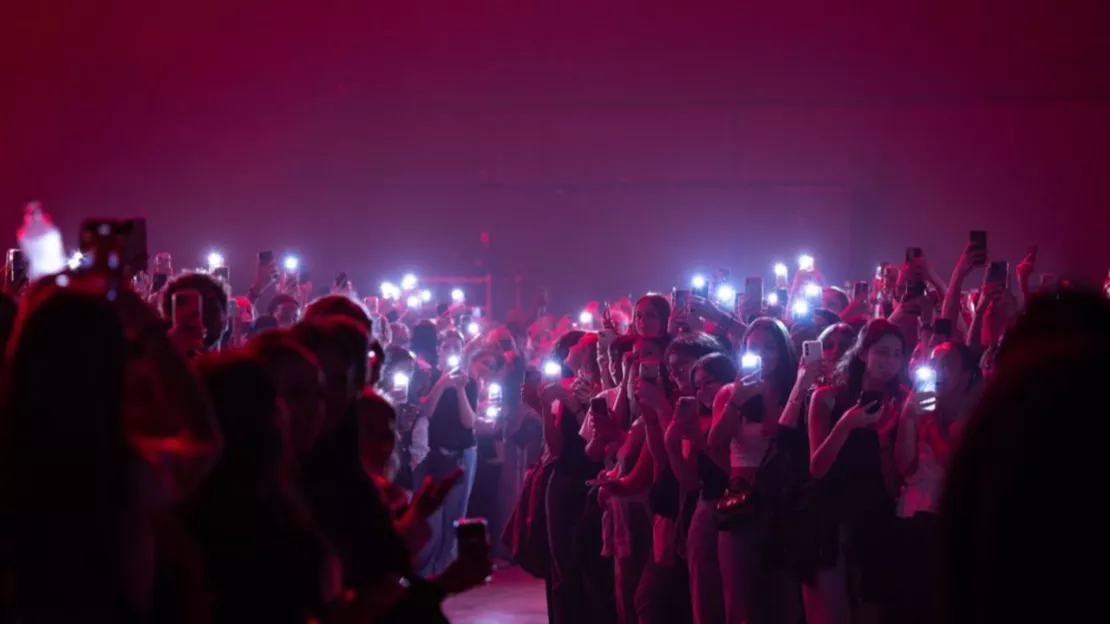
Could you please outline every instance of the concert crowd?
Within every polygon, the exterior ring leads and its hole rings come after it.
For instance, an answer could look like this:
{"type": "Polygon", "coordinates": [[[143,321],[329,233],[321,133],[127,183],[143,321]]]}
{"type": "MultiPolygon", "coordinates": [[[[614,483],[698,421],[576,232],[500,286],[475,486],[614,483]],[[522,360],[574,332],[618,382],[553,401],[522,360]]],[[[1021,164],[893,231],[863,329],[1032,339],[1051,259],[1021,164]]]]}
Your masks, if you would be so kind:
{"type": "Polygon", "coordinates": [[[1105,412],[1100,390],[1110,368],[1110,305],[1104,292],[1038,273],[1036,246],[1014,265],[991,255],[986,232],[973,232],[947,280],[917,247],[860,280],[829,284],[813,256],[769,267],[771,279],[711,272],[639,297],[615,296],[561,316],[544,293],[530,310],[509,310],[501,321],[458,288],[441,300],[412,274],[363,298],[343,273],[317,287],[295,257],[261,251],[246,293],[232,293],[222,256],[213,253],[206,269],[179,271],[165,252],[147,258],[144,221],[87,221],[76,253],[67,254],[47,214],[32,204],[6,264],[0,331],[6,346],[0,395],[0,622],[443,622],[443,600],[496,581],[495,568],[515,564],[544,583],[551,623],[842,624],[1071,620],[1098,598],[1079,566],[1098,527],[1077,501],[1090,495],[1096,429],[1081,418],[1105,412]],[[1090,585],[1092,599],[1060,601],[1090,585]]]}

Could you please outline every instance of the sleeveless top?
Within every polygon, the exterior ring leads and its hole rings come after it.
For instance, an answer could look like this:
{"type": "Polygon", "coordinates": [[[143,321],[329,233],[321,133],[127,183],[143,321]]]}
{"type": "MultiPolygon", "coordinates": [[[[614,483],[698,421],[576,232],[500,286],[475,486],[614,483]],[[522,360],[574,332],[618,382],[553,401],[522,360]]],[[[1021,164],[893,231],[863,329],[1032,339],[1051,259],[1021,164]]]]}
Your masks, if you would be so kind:
{"type": "Polygon", "coordinates": [[[734,437],[730,444],[730,467],[735,468],[755,468],[759,466],[766,454],[771,442],[771,437],[765,434],[765,424],[761,422],[752,422],[742,419],[740,423],[740,441],[734,437]]]}

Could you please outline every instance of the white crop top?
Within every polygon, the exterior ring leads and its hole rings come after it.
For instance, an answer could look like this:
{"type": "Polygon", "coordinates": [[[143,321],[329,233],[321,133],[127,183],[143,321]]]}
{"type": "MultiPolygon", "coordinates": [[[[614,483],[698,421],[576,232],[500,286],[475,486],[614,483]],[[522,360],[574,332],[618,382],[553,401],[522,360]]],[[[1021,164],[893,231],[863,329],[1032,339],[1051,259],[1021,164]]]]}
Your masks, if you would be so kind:
{"type": "Polygon", "coordinates": [[[739,442],[735,437],[730,444],[730,468],[756,468],[761,464],[770,444],[770,438],[765,435],[765,424],[745,421],[740,422],[739,442]]]}

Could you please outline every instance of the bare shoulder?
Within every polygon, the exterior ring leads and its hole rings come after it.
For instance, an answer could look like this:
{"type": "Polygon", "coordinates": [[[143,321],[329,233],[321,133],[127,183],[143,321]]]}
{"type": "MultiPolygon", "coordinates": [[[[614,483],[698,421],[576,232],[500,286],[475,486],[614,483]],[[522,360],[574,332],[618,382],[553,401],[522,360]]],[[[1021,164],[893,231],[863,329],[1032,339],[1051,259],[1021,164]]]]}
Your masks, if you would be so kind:
{"type": "Polygon", "coordinates": [[[826,409],[830,409],[834,406],[836,399],[836,388],[832,386],[821,386],[814,391],[812,402],[814,405],[818,405],[826,409]]]}

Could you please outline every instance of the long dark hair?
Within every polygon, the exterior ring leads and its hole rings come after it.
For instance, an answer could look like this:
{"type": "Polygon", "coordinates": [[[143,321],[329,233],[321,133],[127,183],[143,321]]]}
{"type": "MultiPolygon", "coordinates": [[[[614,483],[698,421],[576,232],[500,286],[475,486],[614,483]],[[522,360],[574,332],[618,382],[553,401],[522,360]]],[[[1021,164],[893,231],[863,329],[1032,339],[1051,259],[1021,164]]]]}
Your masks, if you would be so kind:
{"type": "Polygon", "coordinates": [[[884,319],[873,319],[867,323],[861,331],[855,345],[847,351],[839,363],[834,378],[834,384],[843,390],[845,400],[850,404],[855,403],[862,392],[863,382],[866,371],[866,362],[862,359],[863,352],[869,349],[888,336],[895,336],[903,348],[903,362],[900,372],[889,381],[886,390],[887,396],[895,396],[899,394],[903,383],[908,380],[908,358],[905,338],[897,326],[884,319]]]}
{"type": "MultiPolygon", "coordinates": [[[[670,337],[668,333],[669,325],[669,321],[672,311],[671,305],[667,297],[657,294],[647,294],[637,300],[633,310],[641,304],[646,302],[652,306],[660,318],[661,326],[661,336],[664,340],[664,343],[669,342],[670,337]]],[[[633,328],[635,325],[633,318],[633,328]]]]}
{"type": "Polygon", "coordinates": [[[766,331],[771,334],[780,354],[780,361],[772,377],[772,383],[776,399],[784,403],[789,396],[796,380],[798,364],[795,350],[786,326],[780,320],[770,317],[761,317],[754,320],[746,330],[742,344],[746,344],[747,337],[756,331],[766,331]]]}

